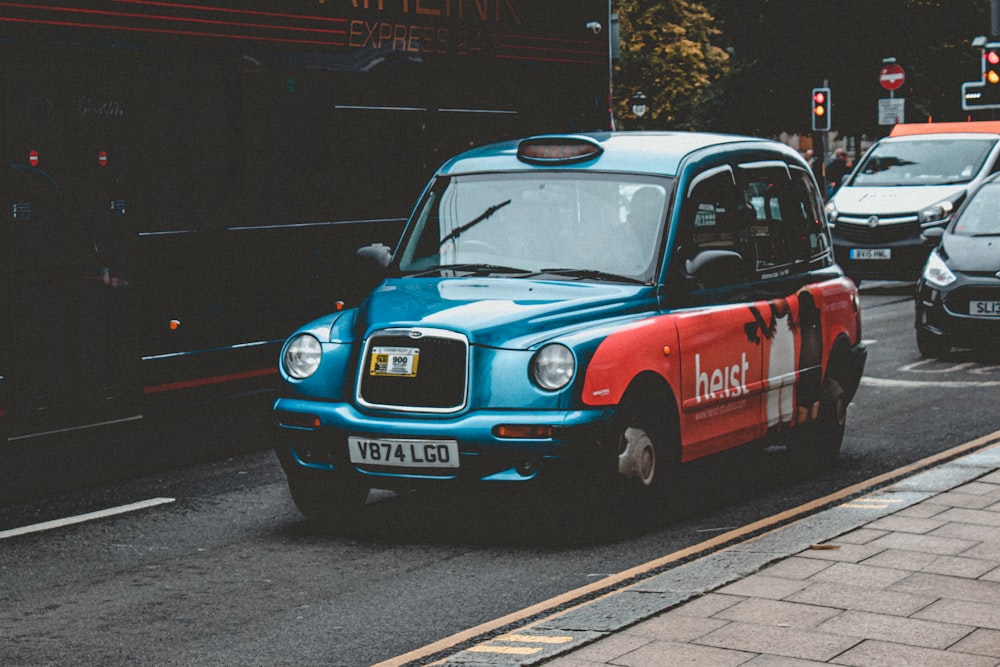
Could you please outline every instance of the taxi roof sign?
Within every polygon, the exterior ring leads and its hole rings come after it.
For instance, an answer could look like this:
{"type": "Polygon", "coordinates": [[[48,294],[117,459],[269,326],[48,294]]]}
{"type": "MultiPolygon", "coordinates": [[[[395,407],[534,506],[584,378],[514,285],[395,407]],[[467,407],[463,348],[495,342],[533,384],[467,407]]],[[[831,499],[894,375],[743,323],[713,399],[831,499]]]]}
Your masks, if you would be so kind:
{"type": "Polygon", "coordinates": [[[517,155],[520,160],[528,163],[549,165],[577,163],[594,159],[602,153],[603,149],[598,142],[588,137],[576,136],[545,136],[525,139],[518,144],[517,155]]]}
{"type": "Polygon", "coordinates": [[[914,135],[949,133],[981,133],[1000,134],[1000,121],[970,121],[964,122],[916,123],[895,125],[890,133],[891,137],[914,135]]]}

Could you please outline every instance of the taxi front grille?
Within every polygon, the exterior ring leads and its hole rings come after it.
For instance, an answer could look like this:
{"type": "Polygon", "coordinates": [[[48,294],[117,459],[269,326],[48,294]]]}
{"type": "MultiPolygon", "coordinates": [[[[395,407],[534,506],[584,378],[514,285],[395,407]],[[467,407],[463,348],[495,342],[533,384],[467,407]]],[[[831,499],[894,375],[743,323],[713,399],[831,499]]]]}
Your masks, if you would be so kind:
{"type": "Polygon", "coordinates": [[[840,236],[846,240],[856,243],[873,245],[890,243],[914,238],[919,236],[921,232],[920,224],[915,220],[911,222],[888,224],[881,223],[873,227],[864,222],[847,222],[842,218],[837,221],[836,229],[840,236]]]}
{"type": "Polygon", "coordinates": [[[465,337],[450,331],[416,328],[377,332],[370,337],[365,346],[357,386],[357,399],[361,405],[371,408],[424,412],[456,412],[464,408],[467,400],[469,344],[465,337]],[[387,367],[375,356],[389,354],[407,362],[399,367],[387,367]]]}

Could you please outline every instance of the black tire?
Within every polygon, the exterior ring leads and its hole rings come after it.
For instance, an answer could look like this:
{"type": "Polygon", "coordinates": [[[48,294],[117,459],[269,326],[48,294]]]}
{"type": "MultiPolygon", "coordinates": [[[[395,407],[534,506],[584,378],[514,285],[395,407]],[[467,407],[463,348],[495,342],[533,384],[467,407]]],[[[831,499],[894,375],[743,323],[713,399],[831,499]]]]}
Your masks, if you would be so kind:
{"type": "Polygon", "coordinates": [[[834,465],[839,457],[845,432],[848,400],[844,389],[837,380],[830,378],[825,381],[821,398],[818,417],[809,430],[807,439],[799,449],[807,464],[816,468],[826,468],[834,465]]]}
{"type": "Polygon", "coordinates": [[[356,484],[340,482],[323,473],[308,471],[293,471],[288,474],[288,486],[293,500],[297,508],[310,522],[327,527],[340,527],[351,523],[364,505],[369,492],[368,488],[356,484]]]}
{"type": "Polygon", "coordinates": [[[670,402],[664,401],[655,401],[652,394],[650,400],[642,401],[627,398],[620,408],[613,434],[618,460],[618,485],[629,505],[647,511],[663,509],[667,500],[676,496],[680,462],[677,429],[673,427],[677,418],[669,413],[670,402]]]}
{"type": "Polygon", "coordinates": [[[952,346],[950,340],[947,336],[943,335],[934,334],[922,329],[916,329],[916,335],[917,347],[922,357],[930,359],[941,359],[945,357],[950,353],[952,346]]]}

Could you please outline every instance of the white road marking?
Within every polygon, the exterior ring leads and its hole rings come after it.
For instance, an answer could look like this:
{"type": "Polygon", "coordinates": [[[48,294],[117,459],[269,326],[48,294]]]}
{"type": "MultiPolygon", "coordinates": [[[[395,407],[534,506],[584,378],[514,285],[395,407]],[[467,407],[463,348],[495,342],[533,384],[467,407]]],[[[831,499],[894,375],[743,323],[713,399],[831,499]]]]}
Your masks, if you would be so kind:
{"type": "Polygon", "coordinates": [[[4,531],[0,531],[0,539],[4,539],[31,533],[45,531],[85,522],[117,515],[175,502],[175,498],[153,498],[147,500],[70,517],[43,522],[4,531]]]}
{"type": "Polygon", "coordinates": [[[931,386],[938,388],[976,388],[1000,386],[1000,380],[990,381],[957,381],[925,380],[902,380],[879,378],[875,378],[863,376],[861,382],[864,385],[887,388],[924,388],[931,386]]]}

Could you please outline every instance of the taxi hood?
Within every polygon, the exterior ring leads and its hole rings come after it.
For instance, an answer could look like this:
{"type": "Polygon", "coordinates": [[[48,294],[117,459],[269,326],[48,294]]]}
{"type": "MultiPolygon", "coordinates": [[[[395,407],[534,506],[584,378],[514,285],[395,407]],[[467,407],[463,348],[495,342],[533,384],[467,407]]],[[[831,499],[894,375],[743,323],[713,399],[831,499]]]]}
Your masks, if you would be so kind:
{"type": "Polygon", "coordinates": [[[965,191],[966,185],[858,187],[847,185],[837,191],[831,201],[835,206],[839,214],[854,216],[913,214],[944,200],[954,198],[965,191]]]}
{"type": "Polygon", "coordinates": [[[526,349],[559,335],[565,335],[585,326],[593,326],[602,320],[613,320],[656,308],[655,289],[648,286],[604,282],[562,281],[502,278],[469,277],[465,278],[405,278],[385,280],[359,307],[354,332],[360,338],[372,331],[385,328],[418,326],[443,328],[465,334],[472,344],[499,348],[526,349]]]}

